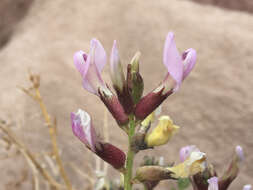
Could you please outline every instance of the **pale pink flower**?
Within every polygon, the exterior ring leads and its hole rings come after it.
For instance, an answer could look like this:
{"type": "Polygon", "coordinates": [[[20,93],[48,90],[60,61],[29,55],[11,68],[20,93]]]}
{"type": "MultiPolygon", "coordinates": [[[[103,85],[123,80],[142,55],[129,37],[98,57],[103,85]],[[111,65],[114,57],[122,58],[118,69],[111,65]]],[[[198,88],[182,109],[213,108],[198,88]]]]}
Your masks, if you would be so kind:
{"type": "Polygon", "coordinates": [[[126,157],[124,152],[110,143],[104,142],[96,136],[95,128],[93,127],[91,119],[88,113],[80,109],[75,113],[71,113],[71,116],[72,130],[75,136],[79,138],[86,146],[88,148],[102,159],[112,165],[114,168],[119,169],[123,167],[125,163],[126,157]]]}
{"type": "Polygon", "coordinates": [[[191,48],[187,50],[181,55],[180,54],[177,49],[174,39],[174,34],[171,32],[169,32],[166,38],[163,55],[163,63],[166,67],[168,71],[169,76],[170,76],[175,80],[176,84],[174,90],[174,91],[178,90],[179,87],[184,79],[186,78],[193,68],[196,62],[196,52],[195,50],[191,48]]]}
{"type": "Polygon", "coordinates": [[[90,50],[89,55],[82,51],[79,51],[74,54],[74,63],[77,69],[80,73],[82,77],[83,81],[83,87],[90,92],[94,94],[98,95],[98,89],[99,87],[103,87],[105,85],[102,79],[101,74],[102,70],[106,63],[106,53],[101,43],[96,39],[92,39],[90,43],[90,50]]]}

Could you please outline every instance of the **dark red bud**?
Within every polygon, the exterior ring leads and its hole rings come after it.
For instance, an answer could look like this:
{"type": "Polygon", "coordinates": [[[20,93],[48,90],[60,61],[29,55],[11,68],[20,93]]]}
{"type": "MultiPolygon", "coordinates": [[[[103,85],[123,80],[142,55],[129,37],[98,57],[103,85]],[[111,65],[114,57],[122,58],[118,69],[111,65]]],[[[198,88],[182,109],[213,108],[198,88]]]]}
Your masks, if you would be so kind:
{"type": "Polygon", "coordinates": [[[133,110],[134,106],[133,100],[129,91],[126,85],[125,84],[121,92],[115,85],[114,88],[117,94],[119,100],[124,109],[126,114],[130,114],[133,110]]]}
{"type": "Polygon", "coordinates": [[[114,168],[118,169],[123,168],[125,163],[126,157],[125,153],[121,150],[113,145],[109,143],[100,143],[96,150],[96,154],[102,159],[106,162],[113,166],[114,168]]]}
{"type": "Polygon", "coordinates": [[[173,93],[173,90],[167,91],[169,92],[164,92],[164,88],[166,87],[162,87],[160,90],[156,90],[161,87],[158,87],[158,88],[154,90],[142,98],[137,104],[134,112],[137,119],[142,120],[144,119],[156,109],[169,95],[173,93]]]}
{"type": "Polygon", "coordinates": [[[101,99],[107,108],[115,119],[118,124],[118,125],[122,126],[127,124],[129,120],[128,117],[125,112],[117,97],[108,89],[107,89],[110,94],[110,95],[107,94],[103,91],[99,89],[98,92],[101,99]]]}

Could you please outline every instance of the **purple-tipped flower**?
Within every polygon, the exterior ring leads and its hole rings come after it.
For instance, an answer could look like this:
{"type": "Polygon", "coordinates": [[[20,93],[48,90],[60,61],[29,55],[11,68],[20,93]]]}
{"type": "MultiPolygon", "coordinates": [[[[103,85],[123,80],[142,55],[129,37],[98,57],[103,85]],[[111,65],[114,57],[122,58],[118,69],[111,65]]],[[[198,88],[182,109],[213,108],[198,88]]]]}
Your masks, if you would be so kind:
{"type": "MultiPolygon", "coordinates": [[[[113,94],[109,88],[102,79],[101,74],[102,70],[106,63],[106,53],[101,43],[97,39],[92,39],[90,45],[90,50],[89,54],[84,53],[83,51],[79,51],[75,53],[74,58],[74,63],[77,69],[80,73],[82,77],[83,81],[83,87],[88,91],[94,94],[99,96],[113,116],[116,120],[119,125],[123,125],[127,124],[128,120],[128,116],[126,115],[124,110],[117,97],[113,94]]],[[[112,58],[116,60],[118,58],[112,58]]],[[[113,53],[116,54],[118,53],[113,53]]]]}
{"type": "Polygon", "coordinates": [[[189,157],[192,152],[199,152],[200,150],[194,145],[191,145],[183,147],[180,149],[180,161],[183,162],[189,157]]]}
{"type": "Polygon", "coordinates": [[[86,147],[90,149],[94,152],[96,151],[97,138],[95,130],[91,123],[91,119],[88,113],[80,109],[75,113],[71,113],[72,130],[76,137],[77,136],[86,146],[86,147]]]}
{"type": "Polygon", "coordinates": [[[245,161],[244,160],[244,155],[242,147],[238,145],[237,147],[236,145],[235,151],[239,162],[245,161]]]}
{"type": "Polygon", "coordinates": [[[94,39],[92,39],[90,45],[91,45],[89,54],[84,53],[86,52],[80,51],[76,52],[74,56],[74,63],[77,69],[80,73],[82,77],[83,81],[83,87],[90,92],[94,94],[98,95],[98,88],[105,85],[101,77],[101,74],[102,70],[106,63],[106,53],[102,45],[98,40],[94,39]]]}
{"type": "Polygon", "coordinates": [[[218,178],[217,177],[213,177],[207,180],[209,185],[208,188],[208,190],[219,190],[218,183],[218,178]]]}
{"type": "Polygon", "coordinates": [[[109,143],[105,143],[100,140],[97,136],[90,117],[88,113],[80,109],[75,113],[71,113],[71,116],[72,130],[75,136],[79,138],[86,146],[88,148],[102,159],[112,165],[114,168],[119,169],[124,167],[126,157],[124,152],[120,150],[120,149],[109,143]]]}
{"type": "Polygon", "coordinates": [[[139,103],[136,105],[135,114],[138,119],[142,120],[152,112],[166,99],[169,95],[178,90],[182,82],[189,74],[193,68],[196,62],[196,51],[191,48],[185,51],[181,56],[178,51],[174,39],[174,34],[171,32],[169,32],[166,38],[163,55],[163,63],[167,69],[168,72],[165,78],[157,88],[151,92],[141,99],[139,103]]]}

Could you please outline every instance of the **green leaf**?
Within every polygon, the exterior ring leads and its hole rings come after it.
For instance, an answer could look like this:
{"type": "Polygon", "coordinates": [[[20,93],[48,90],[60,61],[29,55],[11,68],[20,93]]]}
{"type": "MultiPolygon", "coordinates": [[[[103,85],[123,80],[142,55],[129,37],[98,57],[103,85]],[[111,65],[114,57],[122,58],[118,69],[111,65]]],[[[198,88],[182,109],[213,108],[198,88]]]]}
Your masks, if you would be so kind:
{"type": "Polygon", "coordinates": [[[189,178],[181,178],[177,181],[178,185],[178,189],[181,190],[183,190],[188,188],[190,184],[190,182],[189,178]]]}

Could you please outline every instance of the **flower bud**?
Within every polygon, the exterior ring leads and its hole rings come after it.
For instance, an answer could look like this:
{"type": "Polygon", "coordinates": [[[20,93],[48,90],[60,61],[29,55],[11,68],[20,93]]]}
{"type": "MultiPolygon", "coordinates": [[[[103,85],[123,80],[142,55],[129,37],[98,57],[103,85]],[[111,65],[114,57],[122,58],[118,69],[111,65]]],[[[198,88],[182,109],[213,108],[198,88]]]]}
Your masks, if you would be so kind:
{"type": "Polygon", "coordinates": [[[228,168],[227,169],[219,181],[219,188],[220,190],[224,190],[228,189],[229,186],[232,182],[237,176],[239,172],[239,164],[244,160],[243,151],[242,147],[238,146],[236,146],[234,155],[233,156],[228,168]]]}
{"type": "Polygon", "coordinates": [[[124,83],[125,83],[125,79],[121,63],[120,62],[119,53],[116,44],[116,40],[114,40],[114,41],[111,53],[110,62],[110,74],[113,85],[116,88],[120,91],[123,91],[124,83]]]}
{"type": "Polygon", "coordinates": [[[139,72],[139,66],[140,52],[137,52],[131,61],[131,62],[132,63],[128,64],[127,71],[127,86],[130,93],[132,97],[134,104],[135,104],[139,101],[141,97],[143,92],[144,86],[143,80],[139,72]]]}
{"type": "Polygon", "coordinates": [[[145,141],[148,147],[150,147],[162,145],[166,144],[178,130],[179,128],[179,126],[174,125],[172,120],[171,120],[169,116],[161,116],[159,119],[159,123],[156,127],[151,133],[146,136],[145,141]]]}
{"type": "Polygon", "coordinates": [[[120,64],[120,60],[118,50],[116,45],[116,41],[114,41],[114,42],[111,54],[111,60],[110,74],[113,85],[114,88],[117,94],[118,98],[124,109],[126,113],[126,114],[130,114],[133,110],[133,101],[130,93],[128,87],[127,89],[127,84],[125,79],[121,63],[120,64]]]}
{"type": "Polygon", "coordinates": [[[117,97],[111,92],[109,88],[105,87],[106,88],[100,87],[102,88],[99,88],[98,92],[101,99],[112,115],[115,119],[119,126],[123,126],[127,124],[129,120],[128,117],[125,112],[117,97]]]}
{"type": "Polygon", "coordinates": [[[154,182],[166,179],[174,179],[171,177],[172,173],[172,172],[163,167],[159,166],[144,166],[139,168],[138,167],[136,174],[135,180],[138,180],[140,182],[144,182],[148,181],[150,182],[154,182]]]}
{"type": "Polygon", "coordinates": [[[163,82],[155,89],[149,93],[145,96],[141,98],[139,102],[137,103],[135,108],[134,113],[137,119],[142,120],[144,119],[156,109],[161,105],[161,104],[169,95],[173,93],[173,88],[175,84],[174,85],[175,82],[173,78],[168,75],[167,75],[163,82]]]}
{"type": "Polygon", "coordinates": [[[126,157],[125,153],[121,150],[113,145],[108,143],[100,143],[100,145],[96,150],[96,154],[102,159],[113,166],[115,169],[119,169],[123,168],[125,163],[126,157]]]}

